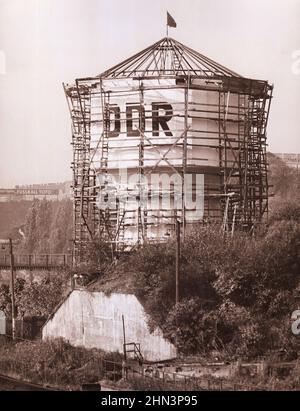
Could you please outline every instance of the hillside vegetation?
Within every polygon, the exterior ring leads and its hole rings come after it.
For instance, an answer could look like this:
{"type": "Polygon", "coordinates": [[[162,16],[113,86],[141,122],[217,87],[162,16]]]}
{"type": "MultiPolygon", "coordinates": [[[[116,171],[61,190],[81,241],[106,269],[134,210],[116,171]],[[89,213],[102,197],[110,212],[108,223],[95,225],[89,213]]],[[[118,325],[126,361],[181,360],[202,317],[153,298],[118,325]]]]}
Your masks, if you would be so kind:
{"type": "Polygon", "coordinates": [[[243,355],[250,358],[268,354],[273,350],[283,350],[288,358],[295,358],[300,352],[300,338],[295,337],[291,331],[291,313],[299,307],[300,274],[300,180],[297,170],[289,168],[278,158],[269,154],[270,170],[269,178],[274,196],[270,201],[270,216],[251,236],[244,233],[235,232],[234,236],[222,236],[218,227],[195,227],[182,244],[180,274],[180,303],[175,306],[175,245],[172,240],[162,245],[147,245],[132,255],[127,268],[135,267],[135,275],[136,293],[142,301],[149,315],[149,320],[152,326],[159,325],[167,338],[177,345],[180,351],[185,354],[205,353],[217,350],[231,356],[243,355]]]}
{"type": "Polygon", "coordinates": [[[25,223],[26,216],[33,202],[25,201],[11,201],[9,202],[0,202],[0,238],[4,239],[11,237],[15,239],[21,238],[21,234],[19,232],[19,228],[22,228],[25,223]]]}
{"type": "Polygon", "coordinates": [[[262,227],[254,238],[237,232],[233,237],[223,237],[217,227],[195,227],[185,240],[182,246],[179,289],[180,293],[180,303],[175,306],[175,244],[171,241],[162,245],[148,245],[138,250],[131,258],[128,265],[135,267],[136,294],[141,299],[150,319],[150,324],[160,326],[166,337],[176,344],[181,352],[185,354],[205,353],[215,350],[224,352],[231,356],[238,355],[253,357],[263,355],[272,350],[284,348],[292,356],[297,354],[300,341],[291,333],[290,320],[291,313],[298,308],[300,284],[300,205],[291,203],[285,205],[273,215],[268,226],[262,227]]]}
{"type": "Polygon", "coordinates": [[[50,253],[54,254],[69,253],[72,246],[71,241],[73,237],[73,208],[71,200],[53,201],[41,200],[43,201],[36,200],[33,203],[27,213],[25,221],[24,230],[25,237],[21,245],[22,252],[30,254],[45,254],[50,253]]]}
{"type": "MultiPolygon", "coordinates": [[[[270,182],[273,186],[274,197],[270,200],[271,210],[269,216],[251,235],[236,231],[233,237],[221,233],[219,227],[196,225],[182,243],[179,287],[180,293],[180,302],[175,306],[175,242],[171,239],[163,244],[146,244],[127,257],[121,260],[116,268],[107,273],[102,281],[109,283],[111,278],[115,288],[110,290],[118,289],[116,282],[116,274],[120,275],[120,283],[123,290],[133,290],[144,306],[148,314],[150,327],[160,326],[166,338],[173,342],[183,354],[205,354],[217,351],[231,358],[238,356],[254,358],[279,350],[284,351],[287,359],[296,358],[300,349],[300,338],[295,337],[291,331],[291,313],[299,307],[300,275],[300,226],[299,177],[296,170],[291,169],[274,156],[270,155],[270,182]]],[[[91,256],[91,260],[95,260],[95,248],[91,256]]],[[[98,253],[103,253],[101,246],[98,253]]]]}

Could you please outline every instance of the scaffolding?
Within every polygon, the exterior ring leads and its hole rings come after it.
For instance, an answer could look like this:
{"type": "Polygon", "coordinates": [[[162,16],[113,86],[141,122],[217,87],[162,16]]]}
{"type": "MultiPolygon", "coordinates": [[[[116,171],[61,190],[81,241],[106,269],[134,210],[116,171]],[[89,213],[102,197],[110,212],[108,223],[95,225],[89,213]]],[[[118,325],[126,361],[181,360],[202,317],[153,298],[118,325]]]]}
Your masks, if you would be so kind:
{"type": "Polygon", "coordinates": [[[225,232],[236,229],[251,230],[268,211],[268,189],[266,147],[266,131],[273,88],[267,81],[247,79],[213,61],[173,39],[166,37],[130,58],[95,77],[77,79],[73,85],[64,85],[72,122],[74,217],[74,253],[76,262],[84,261],[88,243],[99,239],[109,242],[115,254],[148,241],[162,241],[173,233],[177,219],[181,222],[183,237],[190,224],[219,222],[225,232]],[[195,191],[197,174],[204,174],[204,215],[196,221],[190,218],[191,211],[186,204],[186,196],[190,194],[186,188],[188,175],[192,175],[191,191],[195,191]],[[143,182],[157,171],[180,176],[181,190],[170,184],[171,203],[165,207],[162,202],[163,193],[149,183],[143,182]],[[111,178],[119,170],[125,168],[138,176],[134,187],[111,178]],[[114,207],[99,207],[99,197],[107,199],[112,191],[116,201],[114,207]],[[151,208],[153,198],[157,198],[160,207],[151,208]],[[182,207],[173,207],[179,195],[182,207]],[[128,201],[135,204],[128,207],[128,201]]]}

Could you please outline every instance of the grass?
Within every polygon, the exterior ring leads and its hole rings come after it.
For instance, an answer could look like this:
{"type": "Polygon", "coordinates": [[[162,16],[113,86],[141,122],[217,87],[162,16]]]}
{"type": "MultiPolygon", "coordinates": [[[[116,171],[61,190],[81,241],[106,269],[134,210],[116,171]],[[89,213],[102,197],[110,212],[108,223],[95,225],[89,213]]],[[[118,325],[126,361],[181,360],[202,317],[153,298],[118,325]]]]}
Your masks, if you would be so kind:
{"type": "Polygon", "coordinates": [[[121,361],[121,356],[117,353],[105,353],[98,349],[87,349],[83,347],[74,347],[62,339],[57,339],[33,341],[23,341],[13,342],[3,337],[0,340],[0,373],[11,375],[35,383],[55,386],[65,389],[75,390],[80,388],[81,384],[98,382],[104,375],[104,371],[103,360],[121,361]]]}

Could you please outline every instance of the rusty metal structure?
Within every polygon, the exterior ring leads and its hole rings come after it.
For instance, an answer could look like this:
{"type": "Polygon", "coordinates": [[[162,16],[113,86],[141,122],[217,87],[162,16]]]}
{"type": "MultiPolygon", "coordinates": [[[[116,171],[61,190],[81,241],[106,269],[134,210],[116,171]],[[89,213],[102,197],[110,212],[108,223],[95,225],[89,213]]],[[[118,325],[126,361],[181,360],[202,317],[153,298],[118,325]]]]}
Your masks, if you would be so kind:
{"type": "Polygon", "coordinates": [[[64,85],[72,122],[74,215],[75,221],[74,253],[77,262],[84,260],[87,244],[98,239],[103,239],[111,244],[113,252],[119,252],[147,241],[161,241],[171,235],[176,221],[180,220],[183,236],[191,224],[218,222],[223,230],[232,232],[236,229],[251,230],[262,218],[268,209],[268,189],[266,147],[266,131],[273,88],[267,81],[256,80],[243,77],[190,48],[171,38],[166,37],[98,76],[78,79],[72,84],[64,85]],[[166,205],[162,199],[164,192],[148,180],[154,173],[167,175],[172,180],[168,193],[171,199],[166,205]],[[202,211],[195,216],[186,201],[188,195],[202,197],[202,211]],[[112,194],[115,200],[113,207],[106,200],[112,194]],[[127,180],[123,180],[119,170],[126,170],[127,180]],[[196,192],[197,183],[202,187],[202,194],[196,192]],[[130,177],[134,177],[134,183],[127,183],[130,177]],[[173,181],[176,176],[180,177],[178,184],[173,181]],[[158,207],[153,206],[154,197],[158,207]],[[189,188],[187,182],[190,175],[189,188]]]}

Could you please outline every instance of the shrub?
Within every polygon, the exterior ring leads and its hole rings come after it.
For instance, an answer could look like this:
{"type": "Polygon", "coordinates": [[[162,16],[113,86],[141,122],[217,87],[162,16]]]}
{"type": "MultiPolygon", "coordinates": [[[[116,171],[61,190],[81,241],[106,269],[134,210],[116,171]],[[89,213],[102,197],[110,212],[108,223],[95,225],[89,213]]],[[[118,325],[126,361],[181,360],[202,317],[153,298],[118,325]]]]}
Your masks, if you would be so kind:
{"type": "Polygon", "coordinates": [[[117,353],[106,353],[97,349],[87,349],[83,347],[76,347],[72,346],[62,338],[31,342],[27,341],[17,342],[9,342],[0,346],[0,369],[5,368],[5,361],[9,360],[9,365],[13,366],[15,372],[21,376],[38,383],[46,383],[54,385],[77,387],[84,383],[99,381],[105,373],[102,367],[102,360],[104,359],[121,361],[121,355],[117,353]]]}

